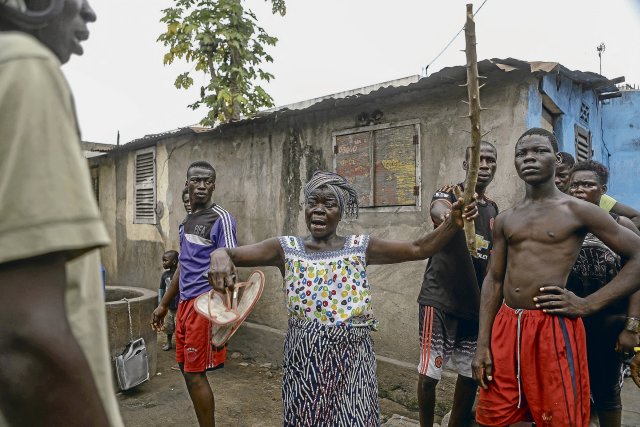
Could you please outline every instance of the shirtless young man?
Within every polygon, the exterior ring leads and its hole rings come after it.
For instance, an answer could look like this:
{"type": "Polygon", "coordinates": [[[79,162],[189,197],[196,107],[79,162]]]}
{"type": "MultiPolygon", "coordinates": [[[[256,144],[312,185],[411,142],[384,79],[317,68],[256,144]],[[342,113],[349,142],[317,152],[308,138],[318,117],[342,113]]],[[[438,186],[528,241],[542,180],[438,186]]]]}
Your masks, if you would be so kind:
{"type": "Polygon", "coordinates": [[[554,182],[557,142],[553,134],[543,129],[533,128],[522,134],[515,147],[515,166],[519,176],[526,184],[525,198],[513,208],[500,214],[495,221],[493,251],[489,270],[482,287],[478,347],[472,364],[474,377],[482,388],[476,414],[480,425],[503,426],[522,421],[534,420],[538,426],[587,426],[589,422],[589,391],[584,328],[581,320],[572,318],[594,313],[619,298],[632,293],[640,287],[640,238],[629,230],[620,226],[606,213],[595,205],[564,194],[557,189],[554,182]],[[616,277],[605,287],[583,299],[563,289],[587,231],[591,232],[617,253],[629,259],[616,277]]]}

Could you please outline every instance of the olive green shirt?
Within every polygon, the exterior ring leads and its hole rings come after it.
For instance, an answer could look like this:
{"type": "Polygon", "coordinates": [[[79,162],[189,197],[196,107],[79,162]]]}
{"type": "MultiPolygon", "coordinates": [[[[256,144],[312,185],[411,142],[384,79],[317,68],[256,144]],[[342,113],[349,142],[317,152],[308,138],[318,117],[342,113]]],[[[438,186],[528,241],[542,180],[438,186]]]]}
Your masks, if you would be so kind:
{"type": "Polygon", "coordinates": [[[602,194],[599,205],[601,208],[608,212],[612,211],[611,210],[617,202],[617,200],[606,194],[602,194]]]}
{"type": "MultiPolygon", "coordinates": [[[[113,388],[107,338],[105,307],[100,272],[99,248],[108,244],[109,240],[91,188],[87,162],[82,153],[76,117],[69,87],[61,71],[58,59],[43,45],[33,37],[21,32],[0,32],[0,264],[54,252],[67,252],[71,260],[67,264],[66,308],[71,329],[87,358],[97,387],[112,426],[123,426],[113,388]]],[[[0,413],[0,427],[7,425],[0,413]]],[[[73,399],[82,399],[82,396],[69,396],[73,399]]]]}

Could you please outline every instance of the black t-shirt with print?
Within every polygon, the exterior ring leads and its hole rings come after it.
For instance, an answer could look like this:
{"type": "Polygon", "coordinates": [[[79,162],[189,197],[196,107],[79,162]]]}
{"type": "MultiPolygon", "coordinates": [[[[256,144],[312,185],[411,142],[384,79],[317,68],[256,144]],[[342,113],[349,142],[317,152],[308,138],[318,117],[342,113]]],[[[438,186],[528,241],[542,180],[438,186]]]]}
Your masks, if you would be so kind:
{"type": "MultiPolygon", "coordinates": [[[[494,220],[498,213],[498,208],[495,203],[485,197],[486,201],[477,201],[478,215],[475,222],[477,257],[471,257],[467,249],[463,230],[458,231],[446,245],[429,259],[418,300],[420,304],[434,307],[454,316],[466,319],[477,320],[478,316],[480,300],[480,288],[485,275],[493,242],[492,232],[494,220]]],[[[443,200],[453,203],[456,199],[453,186],[445,186],[437,191],[433,196],[432,201],[443,200]]],[[[463,184],[458,184],[461,190],[463,184]]]]}

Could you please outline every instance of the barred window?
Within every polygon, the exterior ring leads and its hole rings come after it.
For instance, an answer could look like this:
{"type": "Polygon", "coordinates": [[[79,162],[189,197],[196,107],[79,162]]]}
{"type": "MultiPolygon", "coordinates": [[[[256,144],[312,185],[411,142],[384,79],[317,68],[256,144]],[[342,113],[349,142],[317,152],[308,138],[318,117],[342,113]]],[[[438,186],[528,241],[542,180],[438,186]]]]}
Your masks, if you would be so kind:
{"type": "Polygon", "coordinates": [[[419,119],[391,124],[383,124],[350,129],[333,133],[334,151],[334,168],[337,173],[345,177],[358,192],[360,207],[367,208],[390,208],[394,210],[404,207],[416,208],[420,206],[420,138],[419,119]]]}
{"type": "Polygon", "coordinates": [[[581,104],[579,116],[580,119],[583,123],[588,124],[589,122],[590,106],[583,102],[581,104]]]}
{"type": "Polygon", "coordinates": [[[134,223],[145,224],[156,224],[157,221],[155,208],[156,204],[156,176],[155,153],[155,147],[137,151],[135,155],[135,169],[134,206],[134,223]]]}

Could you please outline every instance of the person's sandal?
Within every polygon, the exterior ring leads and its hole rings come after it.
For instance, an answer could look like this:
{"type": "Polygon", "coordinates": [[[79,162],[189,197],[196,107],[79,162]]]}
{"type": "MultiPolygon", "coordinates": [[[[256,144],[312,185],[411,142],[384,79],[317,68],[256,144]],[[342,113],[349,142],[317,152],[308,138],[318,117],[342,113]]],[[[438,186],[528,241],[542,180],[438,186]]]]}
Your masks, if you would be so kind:
{"type": "Polygon", "coordinates": [[[211,331],[211,342],[214,348],[222,348],[224,345],[235,333],[249,314],[259,299],[263,291],[265,278],[262,271],[256,270],[251,274],[246,282],[238,283],[234,286],[231,301],[231,311],[235,313],[238,317],[234,322],[224,325],[213,323],[211,331]]]}
{"type": "Polygon", "coordinates": [[[230,324],[238,319],[238,315],[236,311],[232,309],[231,297],[230,292],[227,287],[224,294],[218,292],[213,289],[197,297],[194,306],[197,313],[203,316],[213,323],[222,326],[230,324]]]}

